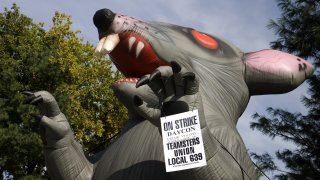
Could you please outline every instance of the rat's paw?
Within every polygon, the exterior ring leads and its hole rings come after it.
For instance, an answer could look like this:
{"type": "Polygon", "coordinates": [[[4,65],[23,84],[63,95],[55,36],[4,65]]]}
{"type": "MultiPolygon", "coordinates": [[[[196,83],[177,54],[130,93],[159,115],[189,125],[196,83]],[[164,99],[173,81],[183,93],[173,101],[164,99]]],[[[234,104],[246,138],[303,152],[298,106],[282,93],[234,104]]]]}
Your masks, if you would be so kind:
{"type": "Polygon", "coordinates": [[[188,111],[195,109],[199,109],[199,112],[203,112],[201,97],[199,93],[199,81],[195,74],[182,68],[179,64],[173,61],[170,66],[162,66],[158,68],[152,73],[148,75],[143,76],[136,84],[137,88],[144,86],[149,86],[152,90],[155,95],[158,99],[158,103],[156,105],[152,105],[144,101],[144,98],[137,95],[134,98],[134,103],[136,111],[142,116],[154,123],[154,124],[159,125],[160,117],[169,115],[176,114],[188,111]]]}
{"type": "Polygon", "coordinates": [[[59,115],[61,112],[57,103],[55,99],[49,92],[45,91],[40,91],[34,92],[24,91],[23,94],[25,94],[27,96],[24,103],[34,105],[38,107],[40,111],[41,115],[52,117],[59,115]]]}

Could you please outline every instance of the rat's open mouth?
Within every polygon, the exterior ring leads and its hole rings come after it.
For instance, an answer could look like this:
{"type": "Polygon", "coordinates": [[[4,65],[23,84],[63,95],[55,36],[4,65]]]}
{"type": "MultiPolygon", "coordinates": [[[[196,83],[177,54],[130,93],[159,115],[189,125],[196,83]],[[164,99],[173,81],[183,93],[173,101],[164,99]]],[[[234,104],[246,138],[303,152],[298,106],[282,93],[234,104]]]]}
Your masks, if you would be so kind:
{"type": "MultiPolygon", "coordinates": [[[[139,78],[144,75],[152,73],[156,68],[160,66],[168,65],[170,64],[160,59],[157,55],[148,41],[136,32],[129,32],[131,31],[117,34],[112,34],[105,37],[101,39],[97,47],[96,51],[102,55],[109,54],[112,60],[119,71],[123,73],[126,77],[130,77],[139,78]]],[[[134,82],[132,78],[127,78],[129,82],[134,82]]],[[[120,80],[117,82],[127,82],[124,80],[120,80]]]]}

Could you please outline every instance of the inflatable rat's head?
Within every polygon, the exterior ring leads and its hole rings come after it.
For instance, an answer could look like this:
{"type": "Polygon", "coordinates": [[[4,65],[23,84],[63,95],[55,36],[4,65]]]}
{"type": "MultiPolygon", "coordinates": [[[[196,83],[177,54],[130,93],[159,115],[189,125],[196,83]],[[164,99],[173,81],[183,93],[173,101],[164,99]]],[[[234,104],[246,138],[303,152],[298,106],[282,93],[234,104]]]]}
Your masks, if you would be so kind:
{"type": "MultiPolygon", "coordinates": [[[[251,95],[267,94],[288,92],[298,86],[313,73],[313,68],[311,64],[301,58],[274,50],[266,50],[245,54],[232,44],[217,37],[189,28],[166,23],[152,22],[144,22],[129,16],[114,13],[107,9],[101,9],[95,13],[93,20],[98,30],[100,40],[96,52],[102,55],[109,54],[116,67],[127,77],[139,78],[144,75],[153,72],[158,66],[169,65],[171,61],[176,61],[185,68],[196,73],[204,83],[212,82],[212,87],[221,86],[227,93],[232,89],[243,90],[237,94],[245,94],[248,88],[251,95]]],[[[208,84],[202,84],[203,89],[206,89],[208,84]]]]}
{"type": "Polygon", "coordinates": [[[101,9],[95,13],[93,20],[98,29],[100,41],[96,51],[103,55],[109,53],[112,60],[120,71],[127,77],[140,77],[143,75],[150,73],[156,68],[162,65],[169,65],[171,61],[176,61],[181,64],[187,66],[192,64],[187,57],[192,57],[196,59],[208,60],[212,61],[213,56],[215,61],[223,63],[223,58],[231,58],[237,55],[237,50],[220,39],[195,30],[193,29],[169,24],[152,22],[144,22],[128,16],[113,13],[113,12],[107,9],[101,9]]]}

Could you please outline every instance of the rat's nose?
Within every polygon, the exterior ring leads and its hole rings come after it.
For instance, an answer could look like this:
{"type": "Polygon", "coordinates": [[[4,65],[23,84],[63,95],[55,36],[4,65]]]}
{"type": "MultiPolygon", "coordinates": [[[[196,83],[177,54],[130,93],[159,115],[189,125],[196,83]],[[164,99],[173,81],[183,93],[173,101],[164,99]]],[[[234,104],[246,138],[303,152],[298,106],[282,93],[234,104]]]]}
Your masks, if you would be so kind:
{"type": "Polygon", "coordinates": [[[97,28],[100,36],[103,34],[107,33],[114,19],[115,15],[111,10],[107,9],[103,9],[96,11],[96,12],[93,17],[93,20],[94,24],[97,28]]]}

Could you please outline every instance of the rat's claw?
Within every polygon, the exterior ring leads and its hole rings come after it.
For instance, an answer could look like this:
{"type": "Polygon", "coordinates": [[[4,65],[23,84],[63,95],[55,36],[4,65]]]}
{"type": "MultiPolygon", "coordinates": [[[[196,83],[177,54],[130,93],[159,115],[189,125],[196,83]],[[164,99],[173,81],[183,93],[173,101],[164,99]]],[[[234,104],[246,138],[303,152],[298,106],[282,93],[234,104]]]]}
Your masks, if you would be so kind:
{"type": "Polygon", "coordinates": [[[143,104],[143,100],[137,95],[136,96],[135,94],[134,99],[133,101],[135,106],[138,107],[142,105],[143,104]]]}
{"type": "Polygon", "coordinates": [[[34,105],[36,105],[38,103],[42,103],[43,102],[43,98],[41,96],[37,96],[39,97],[35,97],[31,102],[30,100],[29,104],[34,105]]]}
{"type": "Polygon", "coordinates": [[[156,79],[162,78],[161,77],[161,72],[159,70],[155,70],[150,76],[149,80],[150,82],[155,80],[156,79]]]}
{"type": "Polygon", "coordinates": [[[192,72],[187,72],[183,74],[182,77],[187,79],[190,80],[195,80],[195,74],[192,72]]]}
{"type": "Polygon", "coordinates": [[[53,117],[59,115],[61,112],[59,107],[55,99],[49,92],[45,91],[38,91],[33,93],[28,91],[24,91],[23,94],[27,95],[27,96],[24,102],[26,104],[35,105],[39,108],[41,116],[42,115],[44,115],[49,117],[53,117]]]}
{"type": "Polygon", "coordinates": [[[181,67],[176,61],[172,61],[171,64],[172,69],[173,73],[179,73],[180,72],[182,68],[181,67]]]}
{"type": "Polygon", "coordinates": [[[32,113],[31,116],[35,118],[36,120],[40,121],[41,120],[43,116],[41,115],[36,114],[32,113]]]}
{"type": "Polygon", "coordinates": [[[24,91],[21,93],[27,96],[31,96],[29,95],[35,94],[29,91],[24,91]]]}
{"type": "Polygon", "coordinates": [[[35,105],[38,103],[39,103],[43,102],[43,98],[41,96],[37,96],[33,93],[28,91],[23,91],[25,92],[21,92],[25,95],[27,95],[26,100],[25,98],[24,104],[28,104],[35,105]]]}
{"type": "MultiPolygon", "coordinates": [[[[24,104],[30,104],[31,101],[34,101],[32,100],[36,98],[37,97],[33,94],[31,94],[27,96],[24,102],[24,104]]],[[[27,94],[26,93],[26,95],[27,95],[27,94]]]]}
{"type": "Polygon", "coordinates": [[[145,75],[146,76],[142,76],[136,84],[136,88],[140,87],[141,86],[149,83],[149,77],[145,75]]]}

